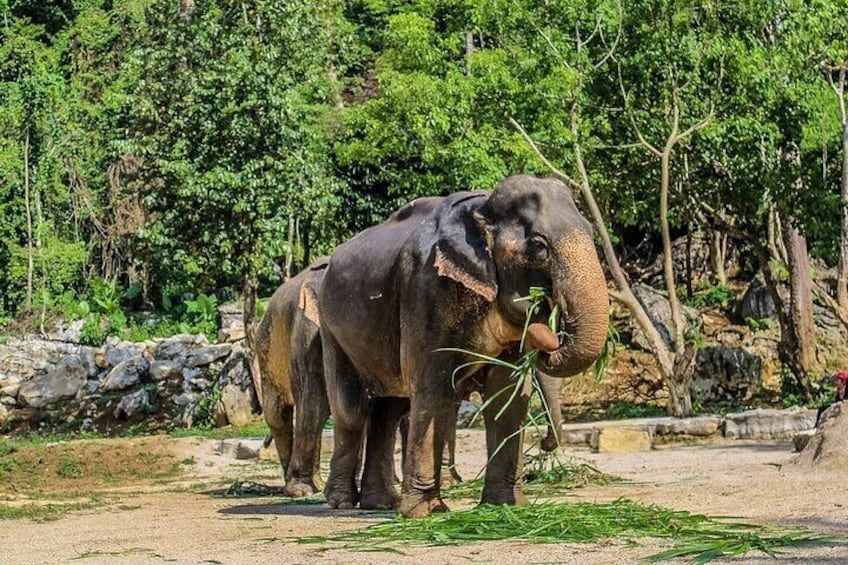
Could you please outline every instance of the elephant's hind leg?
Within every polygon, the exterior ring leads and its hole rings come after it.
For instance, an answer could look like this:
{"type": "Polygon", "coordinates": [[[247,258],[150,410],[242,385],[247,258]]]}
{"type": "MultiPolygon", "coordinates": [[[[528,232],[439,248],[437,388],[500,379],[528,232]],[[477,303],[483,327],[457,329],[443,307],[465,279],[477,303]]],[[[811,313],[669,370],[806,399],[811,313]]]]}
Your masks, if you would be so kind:
{"type": "Polygon", "coordinates": [[[293,406],[287,405],[280,402],[273,402],[270,406],[266,404],[265,416],[271,433],[282,469],[282,476],[284,480],[287,478],[291,460],[293,440],[293,406]]]}
{"type": "Polygon", "coordinates": [[[360,505],[362,509],[392,509],[398,507],[399,497],[394,488],[394,448],[399,421],[408,408],[408,399],[384,397],[373,399],[370,407],[365,464],[361,482],[362,490],[360,505]]]}
{"type": "Polygon", "coordinates": [[[320,347],[312,346],[306,358],[295,362],[292,371],[297,385],[295,389],[297,412],[291,462],[285,492],[293,497],[309,496],[321,490],[325,486],[320,476],[320,452],[323,427],[330,414],[324,381],[323,368],[320,347]]]}
{"type": "Polygon", "coordinates": [[[323,354],[327,395],[334,420],[334,446],[330,468],[330,474],[324,489],[326,501],[331,508],[348,509],[355,507],[360,500],[355,480],[359,464],[360,450],[367,419],[367,401],[356,371],[331,334],[322,330],[323,354]]]}

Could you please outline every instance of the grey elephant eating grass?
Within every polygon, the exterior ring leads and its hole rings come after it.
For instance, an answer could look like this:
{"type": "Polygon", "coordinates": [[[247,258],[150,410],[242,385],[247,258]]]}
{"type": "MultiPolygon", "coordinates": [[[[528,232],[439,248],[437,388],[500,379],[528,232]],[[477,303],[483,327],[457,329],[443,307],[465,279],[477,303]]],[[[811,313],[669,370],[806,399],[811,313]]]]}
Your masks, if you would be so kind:
{"type": "MultiPolygon", "coordinates": [[[[328,416],[328,404],[324,382],[322,353],[319,332],[320,320],[318,315],[317,296],[329,259],[321,258],[279,287],[272,296],[257,331],[257,356],[262,377],[259,383],[260,401],[271,432],[267,442],[274,439],[286,484],[284,489],[287,494],[294,497],[308,496],[321,490],[323,482],[319,472],[321,433],[328,416]]],[[[551,451],[558,446],[561,421],[559,394],[560,381],[538,372],[537,382],[552,421],[541,443],[542,450],[551,451]]],[[[448,435],[442,460],[441,484],[453,483],[461,480],[454,467],[455,436],[452,430],[448,435]]],[[[404,446],[408,426],[404,417],[401,428],[404,446]]]]}
{"type": "Polygon", "coordinates": [[[606,284],[593,242],[591,226],[576,208],[570,190],[560,181],[523,176],[508,177],[492,193],[464,192],[441,198],[421,199],[399,210],[382,223],[362,232],[335,250],[318,294],[325,376],[329,401],[335,423],[335,445],[325,494],[330,507],[396,508],[410,518],[448,509],[440,497],[440,454],[456,419],[456,402],[473,386],[483,386],[488,458],[482,502],[519,504],[526,502],[521,486],[523,434],[517,433],[527,416],[529,389],[507,406],[507,395],[496,393],[511,385],[508,370],[470,365],[457,376],[454,369],[475,359],[459,349],[514,360],[525,327],[527,303],[515,299],[528,295],[530,287],[546,288],[550,299],[531,322],[542,323],[556,311],[558,335],[537,335],[535,342],[546,344],[539,355],[539,369],[560,379],[584,371],[598,358],[606,338],[609,311],[606,284]],[[390,462],[395,430],[409,402],[409,435],[406,448],[401,499],[396,499],[390,462]],[[355,481],[362,435],[369,424],[361,493],[355,481]]]}

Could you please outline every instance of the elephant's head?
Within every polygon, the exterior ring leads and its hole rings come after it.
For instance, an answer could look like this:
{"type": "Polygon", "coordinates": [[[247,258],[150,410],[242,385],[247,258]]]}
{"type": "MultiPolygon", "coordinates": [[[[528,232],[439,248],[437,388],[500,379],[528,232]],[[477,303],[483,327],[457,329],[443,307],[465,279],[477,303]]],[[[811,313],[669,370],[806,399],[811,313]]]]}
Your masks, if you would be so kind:
{"type": "Polygon", "coordinates": [[[578,211],[569,188],[559,180],[518,175],[506,178],[487,199],[479,198],[465,207],[464,238],[460,240],[457,231],[442,232],[438,247],[445,260],[458,264],[462,274],[453,278],[497,305],[501,317],[516,328],[524,327],[529,302],[517,299],[528,295],[530,287],[542,287],[548,290],[549,301],[532,321],[546,323],[554,305],[559,306],[558,336],[540,340],[559,344],[546,347],[539,368],[554,377],[567,377],[585,370],[598,358],[606,339],[608,323],[608,299],[606,283],[593,241],[592,226],[578,211]]]}

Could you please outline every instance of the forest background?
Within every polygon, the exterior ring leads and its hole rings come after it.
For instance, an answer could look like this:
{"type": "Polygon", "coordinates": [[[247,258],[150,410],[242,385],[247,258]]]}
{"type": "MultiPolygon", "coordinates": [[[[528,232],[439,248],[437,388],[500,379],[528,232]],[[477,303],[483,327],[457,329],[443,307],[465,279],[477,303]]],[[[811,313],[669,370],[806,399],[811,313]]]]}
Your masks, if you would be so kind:
{"type": "Polygon", "coordinates": [[[693,411],[686,391],[697,339],[687,332],[680,304],[727,288],[727,248],[736,249],[737,271],[761,275],[778,308],[781,361],[808,399],[823,368],[816,360],[810,295],[818,293],[848,325],[848,124],[844,90],[848,68],[848,1],[838,0],[795,1],[555,0],[324,0],[65,0],[0,0],[0,325],[13,334],[43,329],[59,318],[85,319],[83,339],[96,344],[112,332],[134,340],[186,330],[213,331],[216,303],[244,295],[248,323],[253,319],[256,294],[267,295],[287,276],[412,198],[470,189],[489,190],[510,173],[556,174],[570,185],[595,225],[615,297],[644,327],[670,394],[669,412],[678,416],[693,411]],[[658,335],[631,291],[632,265],[663,250],[663,280],[673,315],[670,335],[658,335]],[[711,275],[702,281],[672,269],[671,240],[694,234],[711,242],[711,275]],[[823,285],[810,276],[813,264],[835,268],[835,280],[823,285]]]}

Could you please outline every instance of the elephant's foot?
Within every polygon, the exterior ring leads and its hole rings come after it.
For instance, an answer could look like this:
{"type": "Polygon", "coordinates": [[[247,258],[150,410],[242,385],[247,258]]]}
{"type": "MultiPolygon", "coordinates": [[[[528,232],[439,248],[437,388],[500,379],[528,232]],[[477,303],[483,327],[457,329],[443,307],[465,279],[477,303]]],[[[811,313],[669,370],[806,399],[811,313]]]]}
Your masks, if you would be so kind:
{"type": "Polygon", "coordinates": [[[401,499],[398,509],[399,513],[408,518],[421,518],[435,512],[445,512],[449,511],[448,506],[444,503],[440,497],[434,494],[404,494],[401,499]]]}
{"type": "Polygon", "coordinates": [[[484,489],[481,500],[481,504],[508,505],[526,505],[530,502],[524,494],[521,486],[516,485],[510,488],[496,489],[484,489]]]}
{"type": "Polygon", "coordinates": [[[360,508],[372,510],[389,510],[396,509],[400,503],[400,498],[393,489],[388,490],[384,489],[378,489],[370,490],[363,486],[362,495],[360,501],[360,508]]]}
{"type": "Polygon", "coordinates": [[[284,491],[287,495],[296,498],[300,498],[310,496],[322,490],[309,479],[295,478],[293,477],[288,480],[285,486],[284,491]]]}
{"type": "Polygon", "coordinates": [[[358,502],[358,495],[354,485],[348,488],[344,488],[334,487],[329,483],[325,489],[325,496],[327,504],[330,508],[337,509],[351,509],[355,507],[358,502]]]}

